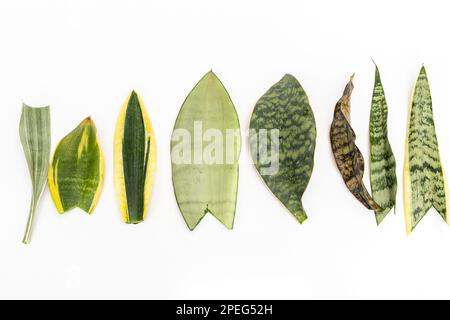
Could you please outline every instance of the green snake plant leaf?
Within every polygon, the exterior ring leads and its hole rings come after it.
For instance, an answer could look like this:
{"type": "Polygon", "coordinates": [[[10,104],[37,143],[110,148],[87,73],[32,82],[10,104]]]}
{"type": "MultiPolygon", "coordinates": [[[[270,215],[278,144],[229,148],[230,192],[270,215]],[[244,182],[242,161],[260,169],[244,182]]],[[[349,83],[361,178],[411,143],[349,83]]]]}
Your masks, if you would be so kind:
{"type": "Polygon", "coordinates": [[[149,200],[152,189],[156,165],[156,144],[152,126],[141,97],[133,90],[126,100],[121,109],[116,125],[114,143],[114,176],[115,188],[121,214],[124,222],[130,224],[136,224],[141,222],[145,219],[149,200]]]}
{"type": "Polygon", "coordinates": [[[388,129],[387,125],[388,113],[388,108],[381,80],[379,71],[376,65],[375,77],[375,81],[373,93],[369,127],[370,145],[370,179],[372,196],[375,201],[383,210],[375,212],[376,221],[378,225],[395,205],[396,201],[397,184],[396,169],[396,162],[388,138],[388,129]]]}
{"type": "Polygon", "coordinates": [[[378,211],[382,209],[378,205],[372,198],[368,192],[363,182],[364,166],[364,160],[362,154],[355,144],[356,136],[351,126],[350,117],[350,100],[353,87],[353,75],[346,86],[342,96],[335,106],[334,115],[330,131],[330,137],[332,149],[337,166],[349,191],[368,209],[378,211]]]}
{"type": "Polygon", "coordinates": [[[238,162],[241,141],[239,120],[234,106],[224,86],[211,70],[201,79],[188,95],[182,106],[175,123],[171,141],[172,178],[176,199],[180,210],[189,229],[193,230],[208,212],[214,216],[229,229],[233,228],[236,204],[238,184],[238,162]],[[206,146],[202,148],[205,141],[206,146]]]}
{"type": "Polygon", "coordinates": [[[31,234],[36,208],[46,184],[50,157],[51,140],[50,123],[50,112],[49,107],[35,108],[23,104],[22,113],[20,121],[19,132],[20,138],[27,162],[32,183],[32,196],[28,220],[24,237],[22,243],[29,243],[31,239],[31,234]]]}
{"type": "Polygon", "coordinates": [[[59,142],[56,148],[53,156],[48,174],[48,180],[50,192],[55,205],[60,214],[78,207],[90,215],[95,208],[102,190],[104,173],[104,161],[102,152],[97,137],[97,131],[94,123],[90,118],[86,118],[72,131],[59,142]]]}
{"type": "Polygon", "coordinates": [[[422,66],[413,92],[408,121],[405,148],[404,177],[404,201],[405,219],[407,234],[412,231],[430,208],[434,207],[441,217],[448,223],[450,222],[449,213],[450,197],[444,172],[441,163],[433,117],[431,94],[426,72],[424,67],[422,66]]]}
{"type": "Polygon", "coordinates": [[[316,127],[314,115],[309,103],[306,93],[296,78],[287,73],[281,80],[270,88],[257,102],[251,115],[249,142],[252,157],[256,168],[265,183],[272,192],[294,216],[301,224],[307,217],[301,201],[311,176],[313,168],[316,139],[316,127]]]}

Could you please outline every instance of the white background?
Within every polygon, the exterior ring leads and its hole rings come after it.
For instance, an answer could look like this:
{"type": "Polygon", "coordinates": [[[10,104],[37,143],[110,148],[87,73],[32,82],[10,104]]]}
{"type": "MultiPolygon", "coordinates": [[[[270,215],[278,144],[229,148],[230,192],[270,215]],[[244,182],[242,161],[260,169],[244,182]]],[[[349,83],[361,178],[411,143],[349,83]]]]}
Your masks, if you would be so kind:
{"type": "Polygon", "coordinates": [[[404,141],[409,97],[421,64],[425,63],[432,87],[435,119],[443,165],[450,171],[450,79],[449,7],[446,1],[280,1],[207,0],[171,1],[30,1],[0,1],[0,74],[1,142],[0,298],[450,298],[450,229],[432,209],[408,238],[405,232],[402,201],[402,174],[404,141]],[[310,218],[301,226],[269,192],[250,163],[246,138],[242,149],[238,199],[234,231],[228,231],[211,216],[207,216],[193,232],[188,231],[175,202],[171,180],[169,143],[174,121],[184,98],[201,77],[212,68],[226,86],[236,107],[245,134],[255,101],[287,72],[296,76],[307,92],[316,117],[318,133],[314,172],[303,202],[310,218]],[[92,116],[98,128],[106,159],[105,187],[96,210],[91,217],[78,210],[59,216],[46,189],[39,206],[32,241],[28,246],[21,244],[31,193],[30,181],[18,134],[18,127],[22,101],[34,106],[51,105],[53,146],[85,117],[92,116]],[[332,158],[328,136],[334,106],[351,74],[355,72],[352,117],[358,145],[368,160],[368,124],[374,75],[372,57],[379,65],[389,107],[389,134],[396,159],[399,184],[397,214],[391,213],[378,228],[372,212],[367,210],[347,191],[332,158]],[[121,221],[114,194],[112,172],[112,146],[115,121],[122,103],[133,87],[142,95],[154,126],[158,148],[157,173],[147,220],[139,225],[126,225],[121,221]]]}

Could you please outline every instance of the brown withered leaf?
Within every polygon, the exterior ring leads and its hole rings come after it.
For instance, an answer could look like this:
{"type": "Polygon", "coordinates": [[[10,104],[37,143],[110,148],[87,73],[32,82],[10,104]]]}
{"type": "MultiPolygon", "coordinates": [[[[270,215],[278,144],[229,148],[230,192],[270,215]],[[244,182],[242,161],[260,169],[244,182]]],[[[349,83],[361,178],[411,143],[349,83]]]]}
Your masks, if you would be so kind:
{"type": "Polygon", "coordinates": [[[381,210],[378,204],[371,197],[363,183],[364,165],[364,160],[362,155],[355,143],[356,136],[351,126],[350,115],[350,100],[353,87],[352,79],[354,75],[352,75],[344,90],[342,97],[337,103],[335,107],[333,121],[331,125],[330,134],[331,145],[337,166],[342,176],[347,187],[356,198],[368,209],[377,211],[381,210]]]}

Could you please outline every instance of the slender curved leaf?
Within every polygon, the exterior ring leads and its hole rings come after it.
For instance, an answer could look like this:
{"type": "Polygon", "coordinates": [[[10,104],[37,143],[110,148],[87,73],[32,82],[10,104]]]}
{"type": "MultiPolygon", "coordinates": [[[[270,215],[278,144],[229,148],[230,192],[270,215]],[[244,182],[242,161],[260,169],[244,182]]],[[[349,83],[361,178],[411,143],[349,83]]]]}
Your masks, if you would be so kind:
{"type": "Polygon", "coordinates": [[[405,149],[404,176],[404,204],[406,228],[408,234],[412,231],[431,207],[434,207],[443,219],[448,223],[450,222],[449,211],[450,197],[444,172],[441,163],[437,139],[434,124],[431,95],[427,75],[424,67],[422,65],[413,93],[408,121],[405,149]]]}
{"type": "Polygon", "coordinates": [[[56,207],[59,213],[63,213],[75,208],[79,208],[89,214],[93,212],[98,201],[103,186],[104,168],[104,161],[102,152],[97,137],[97,131],[94,123],[90,118],[86,118],[72,131],[59,142],[53,156],[48,175],[49,188],[56,207]]]}
{"type": "Polygon", "coordinates": [[[369,127],[370,143],[370,179],[372,196],[375,201],[383,210],[374,213],[378,225],[384,218],[395,205],[396,201],[397,184],[396,171],[396,162],[388,138],[388,129],[387,125],[388,113],[388,108],[378,68],[376,66],[375,77],[375,81],[373,93],[369,127]]]}
{"type": "Polygon", "coordinates": [[[50,111],[49,107],[35,108],[23,104],[22,113],[20,121],[19,132],[20,138],[27,162],[32,183],[32,196],[29,215],[25,233],[23,240],[24,243],[29,243],[31,239],[31,232],[36,208],[46,184],[50,157],[51,140],[50,125],[50,111]]]}
{"type": "Polygon", "coordinates": [[[364,160],[362,154],[355,144],[356,136],[350,124],[350,102],[351,94],[353,89],[352,76],[345,88],[342,96],[335,106],[334,115],[330,131],[330,137],[332,149],[336,162],[338,168],[342,176],[347,187],[354,196],[368,209],[377,211],[381,210],[377,203],[372,199],[363,182],[364,166],[364,160]]]}
{"type": "Polygon", "coordinates": [[[249,140],[253,161],[259,174],[272,192],[294,216],[301,224],[307,217],[302,202],[302,197],[310,179],[314,164],[314,157],[316,134],[316,128],[314,115],[305,92],[296,78],[287,73],[279,82],[274,85],[258,100],[253,111],[250,122],[250,135],[249,140]]]}
{"type": "Polygon", "coordinates": [[[240,128],[237,114],[233,104],[224,86],[211,70],[196,85],[189,94],[183,104],[176,120],[171,142],[172,179],[177,202],[184,219],[190,230],[194,229],[205,215],[209,212],[225,225],[228,229],[233,229],[238,183],[238,161],[240,150],[240,128]]]}

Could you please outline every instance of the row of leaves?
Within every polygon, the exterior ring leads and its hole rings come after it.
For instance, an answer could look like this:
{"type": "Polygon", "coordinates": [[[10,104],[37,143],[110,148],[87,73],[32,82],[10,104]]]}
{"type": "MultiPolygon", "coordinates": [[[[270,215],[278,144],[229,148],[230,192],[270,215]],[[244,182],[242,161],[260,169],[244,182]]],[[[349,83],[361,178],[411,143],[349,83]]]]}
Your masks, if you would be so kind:
{"type": "MultiPolygon", "coordinates": [[[[351,127],[350,116],[350,99],[353,88],[352,79],[346,84],[342,97],[335,106],[334,116],[330,131],[330,137],[333,153],[338,167],[347,187],[356,198],[367,208],[374,211],[377,223],[381,222],[396,204],[397,183],[395,158],[389,143],[387,126],[388,108],[378,68],[376,68],[369,127],[370,139],[370,180],[372,196],[368,192],[363,182],[364,164],[363,156],[355,143],[356,135],[351,127]]],[[[442,167],[434,123],[430,88],[425,68],[422,66],[413,91],[408,118],[405,147],[404,178],[404,210],[406,229],[408,234],[413,230],[430,208],[434,207],[441,217],[448,223],[449,219],[448,212],[450,201],[446,178],[442,167]]]]}
{"type": "MultiPolygon", "coordinates": [[[[316,140],[316,128],[314,116],[306,93],[295,77],[287,74],[257,101],[250,120],[250,129],[256,132],[266,132],[277,128],[277,135],[258,139],[258,134],[250,135],[249,143],[256,168],[266,185],[301,224],[307,217],[301,200],[313,171],[316,140]],[[270,150],[270,158],[278,158],[279,166],[276,172],[267,173],[267,159],[259,157],[264,150],[270,150]]],[[[50,107],[34,108],[24,105],[20,125],[20,137],[28,164],[33,188],[29,217],[23,242],[29,244],[36,207],[47,182],[55,205],[60,214],[77,207],[90,214],[95,208],[102,190],[104,171],[104,158],[100,147],[94,122],[89,117],[59,142],[50,163],[50,107]]],[[[397,186],[395,158],[389,143],[387,126],[388,108],[379,72],[376,68],[369,128],[370,136],[370,177],[372,196],[363,184],[364,158],[355,143],[356,137],[350,122],[350,100],[353,87],[352,76],[335,108],[330,131],[331,146],[339,170],[348,189],[367,208],[374,211],[378,225],[395,205],[397,186]]],[[[440,159],[432,112],[431,95],[425,70],[422,66],[415,88],[411,104],[405,150],[404,179],[404,204],[406,225],[408,234],[432,206],[447,220],[448,192],[440,159]]],[[[144,220],[152,187],[156,166],[156,146],[152,126],[140,96],[134,90],[125,101],[117,120],[114,142],[114,182],[120,210],[125,222],[135,224],[144,220]]],[[[229,229],[233,228],[238,186],[238,162],[241,145],[240,133],[225,149],[233,155],[232,161],[210,164],[172,161],[172,180],[178,206],[189,229],[193,230],[207,213],[211,213],[229,229]]],[[[225,136],[227,130],[241,131],[236,110],[224,86],[211,70],[199,81],[186,98],[176,120],[171,142],[172,155],[177,152],[180,128],[194,138],[196,122],[201,123],[203,130],[215,129],[225,136]]],[[[193,151],[194,146],[189,139],[181,144],[193,151]]]]}

